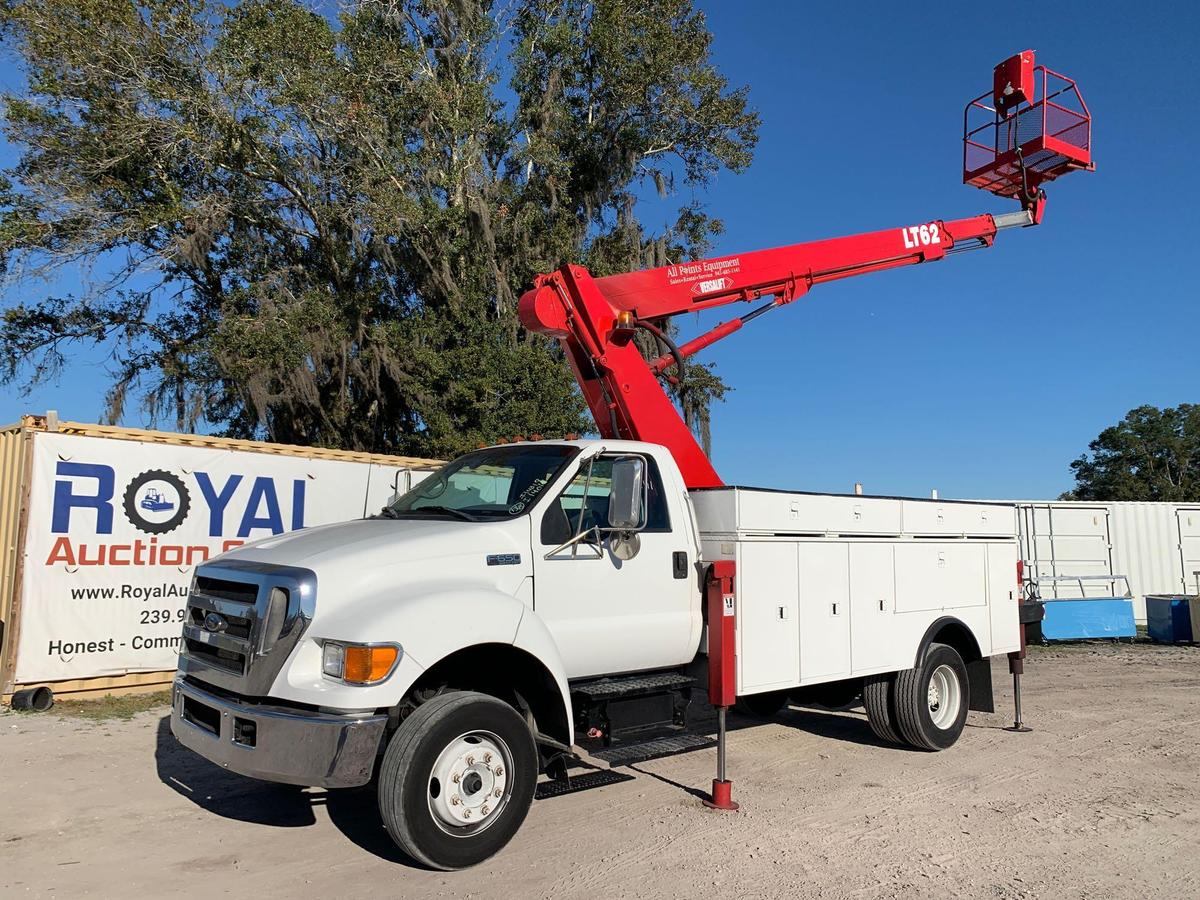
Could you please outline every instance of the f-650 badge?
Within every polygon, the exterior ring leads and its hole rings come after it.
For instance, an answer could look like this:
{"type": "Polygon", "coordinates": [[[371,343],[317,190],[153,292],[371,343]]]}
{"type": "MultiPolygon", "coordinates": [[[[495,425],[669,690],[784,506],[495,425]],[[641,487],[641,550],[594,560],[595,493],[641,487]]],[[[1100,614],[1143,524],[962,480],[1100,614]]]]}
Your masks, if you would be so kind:
{"type": "Polygon", "coordinates": [[[940,228],[936,222],[922,225],[906,227],[901,229],[905,247],[909,249],[941,243],[940,228]]]}

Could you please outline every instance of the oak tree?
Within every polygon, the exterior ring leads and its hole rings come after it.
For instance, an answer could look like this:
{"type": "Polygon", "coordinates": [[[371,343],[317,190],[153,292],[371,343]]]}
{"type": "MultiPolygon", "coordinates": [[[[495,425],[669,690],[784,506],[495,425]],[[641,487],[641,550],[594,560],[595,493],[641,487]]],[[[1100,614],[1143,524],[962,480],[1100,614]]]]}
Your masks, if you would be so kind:
{"type": "Polygon", "coordinates": [[[1064,495],[1063,499],[1094,501],[1139,501],[1200,502],[1200,405],[1182,404],[1178,407],[1161,409],[1148,405],[1133,409],[1116,425],[1106,428],[1089,445],[1089,451],[1071,463],[1076,482],[1074,489],[1064,495]]]}
{"type": "MultiPolygon", "coordinates": [[[[759,126],[743,88],[733,89],[711,60],[711,33],[690,0],[358,0],[335,13],[294,0],[7,0],[0,8],[3,41],[27,81],[24,90],[3,96],[3,128],[18,157],[0,183],[0,248],[10,297],[0,325],[0,380],[26,388],[57,375],[79,345],[103,349],[112,359],[106,417],[116,422],[139,404],[149,421],[305,444],[444,455],[508,434],[584,430],[583,406],[555,345],[520,328],[515,301],[534,275],[572,259],[603,274],[702,255],[721,227],[695,200],[718,172],[748,166],[759,126]],[[84,288],[68,296],[46,296],[39,276],[63,267],[85,268],[84,288]],[[650,225],[646,199],[670,213],[650,225]]],[[[696,365],[677,391],[696,431],[706,433],[710,404],[725,388],[712,370],[696,365]]]]}

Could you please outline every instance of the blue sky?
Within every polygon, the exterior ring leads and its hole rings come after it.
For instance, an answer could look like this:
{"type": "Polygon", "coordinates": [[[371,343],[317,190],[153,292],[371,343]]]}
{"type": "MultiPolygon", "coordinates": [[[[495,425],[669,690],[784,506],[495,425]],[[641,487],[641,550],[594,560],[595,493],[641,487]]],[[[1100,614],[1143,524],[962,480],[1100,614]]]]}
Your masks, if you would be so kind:
{"type": "MultiPolygon", "coordinates": [[[[1200,10],[1193,4],[978,4],[729,2],[706,0],[716,60],[733,84],[746,84],[763,121],[754,165],[743,175],[722,174],[703,199],[726,224],[716,255],[1016,207],[961,184],[961,112],[966,101],[990,88],[992,66],[1016,51],[1033,47],[1042,63],[1077,80],[1093,115],[1096,174],[1074,174],[1048,186],[1049,202],[1043,226],[1000,234],[995,247],[928,265],[818,287],[800,302],[760,320],[708,352],[734,390],[714,414],[714,463],[726,482],[842,492],[860,480],[868,493],[1010,498],[1051,498],[1072,485],[1068,465],[1098,432],[1134,406],[1200,402],[1200,313],[1193,273],[1199,204],[1194,158],[1200,143],[1194,44],[1200,32],[1200,10]]],[[[96,420],[106,384],[102,362],[90,355],[71,366],[59,383],[20,397],[9,387],[0,398],[0,421],[55,407],[65,419],[96,420]]],[[[726,312],[681,324],[685,338],[730,314],[726,312]]],[[[15,73],[0,69],[0,80],[11,86],[15,73]]]]}

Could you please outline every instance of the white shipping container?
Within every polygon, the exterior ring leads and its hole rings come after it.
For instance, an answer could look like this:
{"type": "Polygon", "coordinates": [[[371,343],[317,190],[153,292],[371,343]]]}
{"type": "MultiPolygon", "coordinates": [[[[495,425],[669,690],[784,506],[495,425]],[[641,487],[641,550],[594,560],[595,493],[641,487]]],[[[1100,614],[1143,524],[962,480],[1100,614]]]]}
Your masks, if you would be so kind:
{"type": "MultiPolygon", "coordinates": [[[[1198,593],[1196,572],[1200,571],[1200,505],[1142,502],[1025,501],[1018,503],[1021,553],[1034,577],[1105,576],[1126,575],[1134,600],[1135,620],[1146,622],[1145,596],[1149,594],[1198,593]]],[[[1080,583],[1063,581],[1043,583],[1042,596],[1063,598],[1100,595],[1109,591],[1110,583],[1093,581],[1080,583]]],[[[1119,595],[1125,587],[1119,580],[1111,584],[1119,595]]]]}

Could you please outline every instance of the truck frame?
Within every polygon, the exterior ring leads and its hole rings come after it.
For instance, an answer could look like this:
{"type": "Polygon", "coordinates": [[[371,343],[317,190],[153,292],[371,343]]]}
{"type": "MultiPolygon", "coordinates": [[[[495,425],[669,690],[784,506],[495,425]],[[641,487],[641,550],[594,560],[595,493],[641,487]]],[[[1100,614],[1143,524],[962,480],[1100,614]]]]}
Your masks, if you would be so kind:
{"type": "Polygon", "coordinates": [[[972,123],[973,100],[964,126],[964,181],[1021,202],[1017,212],[921,224],[597,279],[573,264],[539,277],[519,305],[525,327],[558,338],[596,421],[598,440],[519,440],[471,452],[443,467],[370,519],[293,532],[242,546],[198,568],[189,598],[173,702],[172,731],[183,744],[225,768],[266,780],[337,788],[376,784],[382,821],[399,847],[423,865],[449,870],[473,865],[502,849],[521,826],[540,782],[563,790],[581,785],[570,773],[588,753],[615,765],[653,739],[672,750],[711,745],[692,728],[693,697],[704,691],[718,715],[718,769],[709,806],[735,810],[725,769],[725,711],[735,703],[747,715],[770,717],[790,699],[841,707],[861,697],[871,728],[881,740],[933,752],[955,744],[970,710],[993,709],[990,657],[1007,654],[1018,690],[1024,652],[1023,625],[1038,608],[1021,600],[1015,507],[1006,504],[794,492],[724,485],[669,395],[689,356],[826,281],[932,261],[972,247],[991,247],[999,231],[1041,223],[1045,181],[1091,166],[1090,118],[1074,83],[1036,65],[1030,50],[996,67],[989,126],[972,123]],[[679,346],[668,336],[664,321],[686,312],[760,299],[761,305],[679,346]],[[666,349],[648,362],[633,339],[641,329],[666,349]]]}

